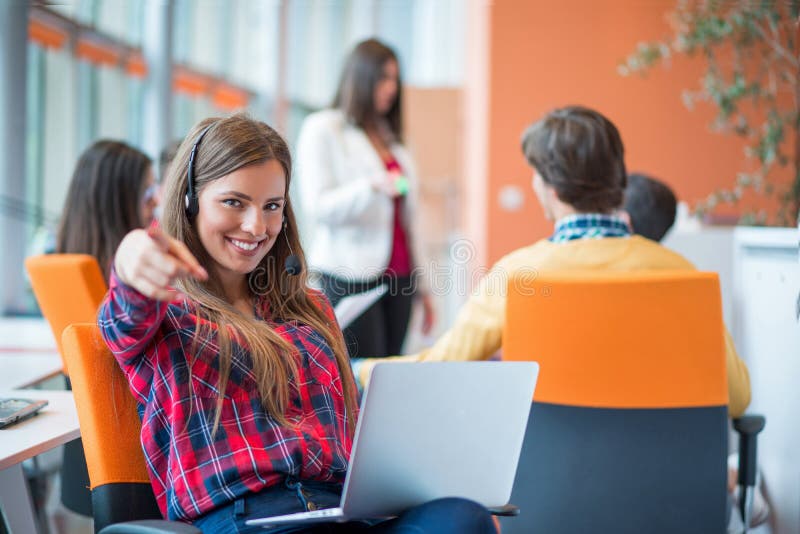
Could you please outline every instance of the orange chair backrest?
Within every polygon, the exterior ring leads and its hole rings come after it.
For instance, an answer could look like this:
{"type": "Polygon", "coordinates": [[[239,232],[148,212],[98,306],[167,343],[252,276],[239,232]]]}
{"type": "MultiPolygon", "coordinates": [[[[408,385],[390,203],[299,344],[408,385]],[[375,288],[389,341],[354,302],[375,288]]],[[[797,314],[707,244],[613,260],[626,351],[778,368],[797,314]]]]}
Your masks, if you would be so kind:
{"type": "Polygon", "coordinates": [[[80,323],[68,326],[62,335],[64,354],[69,366],[73,393],[78,412],[82,440],[92,489],[110,483],[126,483],[137,482],[150,484],[140,440],[141,424],[134,399],[126,379],[113,356],[105,344],[95,323],[80,323]]]}
{"type": "Polygon", "coordinates": [[[31,281],[32,288],[43,315],[52,329],[64,367],[64,371],[67,375],[68,367],[63,357],[62,332],[70,324],[80,322],[95,322],[98,308],[107,290],[107,284],[96,260],[93,256],[82,254],[48,254],[26,258],[25,266],[31,281]]]}
{"type": "Polygon", "coordinates": [[[540,276],[533,280],[514,277],[509,281],[506,322],[503,338],[503,360],[536,360],[541,366],[534,398],[537,402],[604,408],[671,408],[727,405],[728,396],[719,283],[716,274],[690,271],[645,271],[621,273],[575,272],[540,276]]]}

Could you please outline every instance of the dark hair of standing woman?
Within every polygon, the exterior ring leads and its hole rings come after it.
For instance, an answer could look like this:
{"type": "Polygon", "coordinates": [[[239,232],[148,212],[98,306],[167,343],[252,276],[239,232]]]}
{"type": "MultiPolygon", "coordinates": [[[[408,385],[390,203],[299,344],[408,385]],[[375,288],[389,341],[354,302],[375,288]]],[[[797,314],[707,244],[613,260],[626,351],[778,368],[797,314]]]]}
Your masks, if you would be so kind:
{"type": "Polygon", "coordinates": [[[358,44],[347,57],[332,107],[340,109],[344,112],[348,120],[363,129],[376,125],[381,117],[396,141],[401,142],[403,133],[402,120],[402,83],[398,74],[398,89],[395,102],[384,116],[379,117],[375,107],[374,92],[376,86],[383,76],[386,62],[392,60],[399,64],[395,51],[376,39],[369,39],[358,44]]]}

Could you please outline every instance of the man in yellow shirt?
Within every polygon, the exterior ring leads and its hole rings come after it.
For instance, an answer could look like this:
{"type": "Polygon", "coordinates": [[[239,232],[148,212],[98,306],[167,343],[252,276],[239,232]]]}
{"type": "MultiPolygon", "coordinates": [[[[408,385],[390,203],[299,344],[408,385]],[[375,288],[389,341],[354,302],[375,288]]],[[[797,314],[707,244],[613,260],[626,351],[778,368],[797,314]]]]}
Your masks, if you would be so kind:
{"type": "MultiPolygon", "coordinates": [[[[690,262],[678,254],[646,238],[632,234],[627,222],[616,214],[622,205],[626,181],[623,144],[615,126],[598,112],[580,107],[569,107],[553,111],[527,129],[522,138],[522,150],[534,170],[533,188],[547,218],[556,222],[552,237],[514,251],[499,260],[479,284],[478,288],[461,309],[452,327],[432,347],[415,355],[395,357],[394,361],[427,361],[486,360],[501,348],[506,304],[505,291],[498,291],[513,274],[533,270],[540,273],[573,270],[631,271],[657,269],[695,269],[690,262]]],[[[750,401],[749,375],[746,366],[737,354],[729,334],[725,332],[729,394],[729,412],[732,418],[742,414],[750,401]]],[[[354,366],[359,383],[365,384],[375,363],[387,358],[355,361],[354,366]]]]}

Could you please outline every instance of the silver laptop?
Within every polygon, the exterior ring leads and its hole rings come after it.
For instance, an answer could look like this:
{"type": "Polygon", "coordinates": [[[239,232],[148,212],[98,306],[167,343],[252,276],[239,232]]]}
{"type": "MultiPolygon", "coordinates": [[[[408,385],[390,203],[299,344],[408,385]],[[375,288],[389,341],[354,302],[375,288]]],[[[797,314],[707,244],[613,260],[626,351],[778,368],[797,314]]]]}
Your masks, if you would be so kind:
{"type": "Polygon", "coordinates": [[[375,366],[363,399],[348,470],[339,507],[249,520],[246,525],[271,527],[277,525],[395,517],[407,509],[438,498],[455,496],[470,499],[489,507],[506,505],[510,497],[539,369],[538,364],[530,362],[438,362],[434,363],[381,363],[375,366]]]}

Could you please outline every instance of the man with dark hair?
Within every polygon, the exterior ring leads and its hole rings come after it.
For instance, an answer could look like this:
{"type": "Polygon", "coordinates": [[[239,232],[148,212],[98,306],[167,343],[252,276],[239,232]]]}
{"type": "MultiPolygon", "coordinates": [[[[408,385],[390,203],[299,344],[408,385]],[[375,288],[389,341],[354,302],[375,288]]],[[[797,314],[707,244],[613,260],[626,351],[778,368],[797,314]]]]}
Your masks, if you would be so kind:
{"type": "Polygon", "coordinates": [[[664,183],[647,175],[634,173],[628,176],[628,182],[624,195],[624,202],[623,209],[628,214],[633,232],[657,242],[661,241],[672,226],[675,220],[677,208],[677,202],[674,192],[664,183]]]}
{"type": "MultiPolygon", "coordinates": [[[[506,283],[515,274],[589,270],[630,271],[661,269],[694,270],[693,265],[678,254],[650,240],[634,235],[625,219],[619,216],[626,184],[623,144],[616,127],[600,113],[583,107],[569,107],[553,111],[527,129],[522,137],[522,151],[534,170],[533,188],[547,218],[555,222],[555,229],[550,237],[512,252],[498,261],[480,283],[477,290],[461,309],[453,327],[430,348],[417,355],[397,357],[409,361],[487,360],[501,348],[503,327],[505,321],[506,283]]],[[[729,396],[729,413],[735,418],[743,413],[750,400],[749,374],[745,365],[737,355],[727,331],[725,335],[729,396]]],[[[355,364],[356,376],[363,385],[368,378],[375,360],[363,360],[355,364]]]]}

